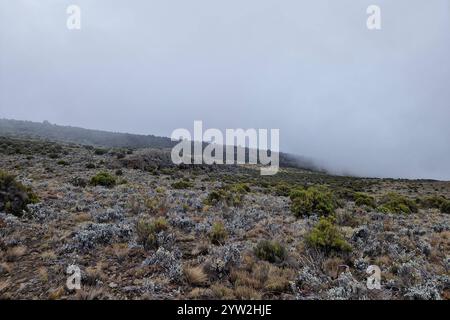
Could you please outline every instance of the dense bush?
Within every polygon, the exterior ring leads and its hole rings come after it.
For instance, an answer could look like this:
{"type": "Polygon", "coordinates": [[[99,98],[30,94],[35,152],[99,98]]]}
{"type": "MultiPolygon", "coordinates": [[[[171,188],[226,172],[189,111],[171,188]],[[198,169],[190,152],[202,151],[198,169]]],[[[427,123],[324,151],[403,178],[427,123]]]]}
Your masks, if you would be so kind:
{"type": "Polygon", "coordinates": [[[275,195],[280,196],[289,196],[290,192],[291,192],[292,188],[291,186],[285,183],[279,183],[274,187],[274,191],[275,195]]]}
{"type": "Polygon", "coordinates": [[[81,187],[83,188],[87,186],[87,181],[84,179],[80,177],[73,177],[70,181],[71,184],[77,187],[81,187]]]}
{"type": "Polygon", "coordinates": [[[86,164],[86,168],[88,169],[92,169],[96,168],[95,164],[91,163],[87,163],[89,164],[86,164]]]}
{"type": "Polygon", "coordinates": [[[354,200],[356,205],[359,206],[365,206],[373,208],[377,207],[376,206],[375,198],[374,197],[364,193],[359,192],[355,192],[354,195],[354,200]]]}
{"type": "Polygon", "coordinates": [[[103,155],[107,153],[108,151],[108,150],[100,148],[98,148],[94,150],[94,153],[97,155],[103,155]]]}
{"type": "Polygon", "coordinates": [[[136,226],[137,240],[138,243],[143,245],[147,249],[154,249],[158,246],[157,235],[162,231],[167,230],[169,226],[165,218],[160,217],[154,220],[149,221],[145,220],[139,220],[136,226]]]}
{"type": "Polygon", "coordinates": [[[439,196],[435,195],[434,196],[430,196],[425,198],[420,199],[420,203],[421,207],[428,209],[433,208],[440,209],[443,204],[447,201],[443,196],[439,196]]]}
{"type": "Polygon", "coordinates": [[[224,225],[222,222],[217,222],[215,223],[214,223],[209,234],[210,239],[213,244],[223,244],[224,240],[226,239],[228,235],[224,225]]]}
{"type": "Polygon", "coordinates": [[[232,192],[236,193],[243,194],[247,193],[251,191],[249,185],[245,183],[235,183],[237,184],[233,184],[229,186],[228,185],[228,189],[232,192]]]}
{"type": "Polygon", "coordinates": [[[406,197],[396,193],[387,193],[381,200],[381,206],[377,208],[380,212],[389,213],[406,213],[406,214],[418,212],[418,207],[416,202],[406,197]]]}
{"type": "Polygon", "coordinates": [[[66,161],[64,160],[60,160],[56,163],[59,165],[63,166],[67,166],[70,164],[66,161]]]}
{"type": "Polygon", "coordinates": [[[220,202],[224,202],[230,206],[239,206],[242,202],[244,195],[250,192],[250,188],[247,184],[243,183],[236,183],[211,191],[208,195],[204,202],[205,204],[210,205],[214,205],[220,202]]]}
{"type": "Polygon", "coordinates": [[[351,247],[349,243],[345,240],[342,234],[340,233],[338,228],[334,225],[334,221],[332,217],[323,218],[323,216],[310,232],[306,235],[305,240],[310,247],[317,248],[324,251],[328,253],[332,251],[339,252],[346,252],[351,251],[351,247]]]}
{"type": "Polygon", "coordinates": [[[208,195],[204,202],[205,204],[210,205],[214,205],[226,198],[226,195],[224,190],[220,189],[216,190],[212,190],[208,195]]]}
{"type": "Polygon", "coordinates": [[[443,202],[440,208],[440,210],[443,214],[444,213],[450,214],[450,202],[449,200],[445,200],[447,201],[443,202]]]}
{"type": "Polygon", "coordinates": [[[291,201],[291,211],[298,217],[303,216],[307,216],[315,213],[321,216],[327,216],[332,213],[333,213],[336,205],[336,202],[333,195],[327,188],[323,187],[310,187],[307,189],[296,189],[292,191],[290,195],[291,201]]]}
{"type": "Polygon", "coordinates": [[[278,242],[275,241],[261,240],[254,249],[255,255],[259,258],[273,263],[278,262],[285,260],[287,253],[285,248],[278,242]]]}
{"type": "Polygon", "coordinates": [[[14,176],[0,170],[0,212],[2,211],[13,214],[17,216],[22,216],[23,212],[27,210],[27,205],[33,203],[37,203],[39,200],[37,196],[32,192],[30,188],[25,186],[19,182],[15,180],[14,176]]]}
{"type": "Polygon", "coordinates": [[[90,181],[91,185],[99,185],[107,187],[112,187],[116,185],[116,178],[110,174],[106,172],[100,172],[93,176],[90,181]]]}
{"type": "Polygon", "coordinates": [[[172,184],[172,187],[175,189],[188,189],[193,187],[193,184],[186,180],[181,180],[172,184]]]}

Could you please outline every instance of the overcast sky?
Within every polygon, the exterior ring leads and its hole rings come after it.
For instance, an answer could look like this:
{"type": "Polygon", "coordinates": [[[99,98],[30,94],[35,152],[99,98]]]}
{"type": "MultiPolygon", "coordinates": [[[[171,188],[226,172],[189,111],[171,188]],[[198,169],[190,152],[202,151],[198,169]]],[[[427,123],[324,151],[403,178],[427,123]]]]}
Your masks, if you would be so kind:
{"type": "Polygon", "coordinates": [[[279,128],[281,150],[316,158],[333,170],[369,176],[413,177],[450,179],[450,1],[446,0],[209,0],[0,0],[0,117],[40,121],[117,131],[169,136],[176,127],[192,129],[194,120],[202,120],[207,128],[279,128]],[[371,3],[381,6],[382,30],[371,31],[366,28],[366,9],[371,3]],[[71,3],[81,7],[81,30],[68,30],[66,9],[71,3]]]}

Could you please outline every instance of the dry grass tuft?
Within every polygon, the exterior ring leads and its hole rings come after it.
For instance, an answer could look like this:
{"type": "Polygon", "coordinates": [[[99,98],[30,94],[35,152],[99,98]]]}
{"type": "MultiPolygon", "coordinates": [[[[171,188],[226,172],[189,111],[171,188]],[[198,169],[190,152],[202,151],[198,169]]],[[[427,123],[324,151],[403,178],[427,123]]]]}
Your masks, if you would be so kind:
{"type": "Polygon", "coordinates": [[[117,244],[113,244],[111,248],[111,252],[120,262],[125,260],[126,257],[128,257],[130,250],[127,244],[123,243],[119,243],[117,244]]]}
{"type": "Polygon", "coordinates": [[[184,272],[186,279],[187,280],[189,284],[201,286],[206,284],[208,282],[208,278],[206,274],[201,266],[197,266],[195,267],[188,267],[184,268],[184,272]]]}
{"type": "Polygon", "coordinates": [[[82,212],[75,215],[73,219],[75,223],[79,224],[80,223],[89,222],[87,221],[92,221],[92,218],[90,214],[82,212]]]}
{"type": "Polygon", "coordinates": [[[37,270],[40,281],[47,283],[49,279],[48,272],[47,268],[43,267],[41,267],[37,270]]]}
{"type": "Polygon", "coordinates": [[[108,298],[103,289],[101,288],[90,288],[92,289],[84,290],[85,289],[78,290],[74,298],[74,299],[79,300],[99,300],[106,299],[108,298]]]}
{"type": "Polygon", "coordinates": [[[242,300],[260,300],[262,296],[261,293],[250,287],[243,286],[239,286],[235,288],[234,293],[236,298],[242,300]]]}
{"type": "Polygon", "coordinates": [[[53,261],[57,259],[57,257],[54,251],[46,251],[42,253],[41,252],[40,257],[45,261],[53,261]]]}
{"type": "Polygon", "coordinates": [[[65,291],[65,290],[63,286],[57,287],[59,288],[49,290],[48,297],[49,300],[57,300],[61,298],[64,295],[65,291]]]}
{"type": "Polygon", "coordinates": [[[17,260],[19,258],[26,254],[27,250],[28,249],[24,246],[16,246],[9,249],[6,254],[6,259],[8,262],[12,262],[17,260]]]}
{"type": "Polygon", "coordinates": [[[222,284],[218,283],[214,283],[210,288],[212,291],[215,298],[219,299],[228,300],[235,299],[234,293],[232,289],[227,287],[222,284]]]}
{"type": "Polygon", "coordinates": [[[327,258],[322,264],[322,269],[326,275],[327,275],[333,279],[337,278],[339,274],[338,273],[340,269],[340,266],[344,265],[345,261],[342,258],[338,257],[330,257],[332,258],[327,258]]]}
{"type": "Polygon", "coordinates": [[[203,299],[212,298],[213,296],[213,291],[212,293],[211,289],[205,288],[194,288],[188,295],[189,299],[203,299]]]}
{"type": "Polygon", "coordinates": [[[0,263],[0,270],[2,270],[2,273],[5,274],[10,274],[12,270],[12,269],[11,265],[5,262],[4,263],[0,263]]]}

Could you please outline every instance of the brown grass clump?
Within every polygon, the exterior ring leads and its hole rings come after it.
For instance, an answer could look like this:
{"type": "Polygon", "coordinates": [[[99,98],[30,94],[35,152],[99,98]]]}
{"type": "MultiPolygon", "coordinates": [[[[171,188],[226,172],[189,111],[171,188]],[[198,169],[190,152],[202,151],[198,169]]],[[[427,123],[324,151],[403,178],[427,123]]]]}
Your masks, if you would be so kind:
{"type": "Polygon", "coordinates": [[[40,254],[41,259],[45,261],[53,261],[57,259],[57,257],[54,251],[44,251],[44,252],[40,254]]]}
{"type": "Polygon", "coordinates": [[[234,293],[234,294],[237,299],[244,300],[260,300],[262,297],[261,293],[250,287],[243,286],[239,286],[235,288],[234,293]]]}
{"type": "Polygon", "coordinates": [[[212,291],[214,297],[218,299],[228,300],[235,299],[234,292],[232,289],[227,287],[222,284],[218,283],[214,283],[210,288],[212,291]]]}
{"type": "Polygon", "coordinates": [[[82,283],[89,286],[96,286],[99,281],[103,281],[106,277],[102,270],[102,266],[99,264],[94,268],[90,267],[86,268],[85,272],[82,276],[82,283]]]}
{"type": "Polygon", "coordinates": [[[127,244],[125,243],[115,243],[117,244],[113,244],[111,248],[111,252],[118,260],[120,262],[124,261],[125,259],[129,254],[130,250],[127,244]]]}
{"type": "Polygon", "coordinates": [[[327,259],[322,263],[322,268],[325,273],[326,274],[330,277],[334,279],[338,277],[338,273],[340,268],[340,266],[344,265],[344,261],[342,258],[336,257],[332,257],[327,259]]]}
{"type": "Polygon", "coordinates": [[[78,290],[74,298],[77,300],[101,300],[107,298],[106,294],[102,288],[90,288],[92,289],[84,290],[85,289],[78,290]]]}
{"type": "Polygon", "coordinates": [[[250,287],[255,289],[259,289],[263,286],[262,285],[260,280],[254,277],[254,275],[247,271],[243,270],[233,270],[230,275],[230,279],[234,284],[236,286],[241,286],[250,287]]]}
{"type": "Polygon", "coordinates": [[[184,272],[187,282],[192,285],[200,286],[204,285],[208,282],[208,278],[206,274],[201,266],[198,266],[194,267],[188,267],[184,268],[184,272]]]}
{"type": "Polygon", "coordinates": [[[40,267],[38,270],[38,274],[39,278],[43,283],[47,283],[49,279],[47,268],[43,267],[40,267]]]}
{"type": "Polygon", "coordinates": [[[91,221],[92,221],[92,218],[90,214],[82,212],[75,215],[73,219],[75,223],[79,224],[80,223],[91,221]]]}
{"type": "Polygon", "coordinates": [[[64,295],[65,291],[64,287],[62,286],[59,287],[55,289],[50,289],[48,293],[48,299],[51,300],[57,300],[61,298],[64,295]]]}
{"type": "Polygon", "coordinates": [[[432,248],[429,258],[430,261],[436,264],[441,264],[447,252],[450,252],[450,231],[445,231],[438,233],[434,233],[431,237],[430,244],[432,248]]]}
{"type": "Polygon", "coordinates": [[[25,255],[27,248],[24,246],[16,246],[9,249],[6,254],[6,259],[8,262],[12,262],[25,255]]]}
{"type": "MultiPolygon", "coordinates": [[[[11,265],[5,262],[4,263],[0,263],[0,270],[2,270],[3,274],[10,274],[12,270],[12,269],[11,265]]],[[[0,274],[1,276],[1,272],[0,274]]]]}
{"type": "Polygon", "coordinates": [[[212,293],[211,289],[205,288],[194,288],[194,289],[190,291],[188,295],[189,299],[205,299],[212,298],[213,296],[213,291],[212,293]]]}
{"type": "MultiPolygon", "coordinates": [[[[230,275],[230,280],[234,285],[235,289],[244,290],[244,288],[257,290],[259,295],[261,296],[265,293],[276,294],[289,290],[290,285],[290,281],[294,278],[295,274],[293,270],[285,268],[285,269],[272,265],[266,262],[262,262],[264,263],[252,264],[251,270],[249,270],[249,265],[243,267],[245,269],[233,270],[230,275]]],[[[235,297],[241,297],[239,294],[235,293],[235,297]]]]}

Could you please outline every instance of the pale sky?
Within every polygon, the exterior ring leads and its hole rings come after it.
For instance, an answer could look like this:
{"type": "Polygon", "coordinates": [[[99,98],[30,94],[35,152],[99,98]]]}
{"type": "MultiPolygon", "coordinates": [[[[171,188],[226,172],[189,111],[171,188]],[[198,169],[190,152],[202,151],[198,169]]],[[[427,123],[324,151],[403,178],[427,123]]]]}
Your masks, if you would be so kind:
{"type": "Polygon", "coordinates": [[[0,118],[41,121],[115,131],[170,136],[175,128],[193,129],[193,120],[202,120],[206,128],[279,128],[281,150],[314,158],[332,170],[367,176],[450,179],[450,0],[308,0],[70,0],[0,0],[0,118]],[[372,4],[381,6],[382,30],[371,31],[366,28],[366,8],[372,4]],[[71,3],[81,7],[81,30],[68,30],[66,9],[71,3]]]}

